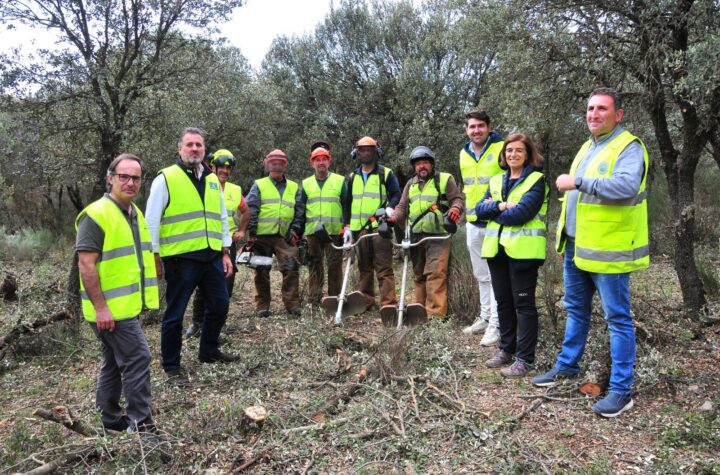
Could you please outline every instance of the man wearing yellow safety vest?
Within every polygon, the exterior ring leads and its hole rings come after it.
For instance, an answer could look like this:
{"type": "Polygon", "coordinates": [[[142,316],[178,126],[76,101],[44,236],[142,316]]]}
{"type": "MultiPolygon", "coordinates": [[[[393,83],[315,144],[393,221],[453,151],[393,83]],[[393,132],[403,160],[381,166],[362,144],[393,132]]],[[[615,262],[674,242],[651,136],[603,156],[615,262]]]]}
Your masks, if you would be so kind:
{"type": "MultiPolygon", "coordinates": [[[[220,149],[209,156],[212,170],[217,176],[223,191],[230,234],[232,238],[232,243],[230,249],[230,255],[233,266],[233,274],[226,279],[229,299],[232,295],[237,268],[235,262],[236,258],[237,244],[245,235],[245,228],[249,219],[250,213],[242,194],[242,189],[239,185],[229,182],[229,178],[236,161],[232,153],[225,149],[220,149]],[[239,215],[239,220],[236,224],[236,215],[239,215]]],[[[192,322],[187,331],[187,336],[199,336],[204,318],[205,306],[201,293],[196,290],[193,301],[192,322]]]]}
{"type": "MultiPolygon", "coordinates": [[[[464,200],[451,174],[436,171],[436,159],[432,150],[425,146],[417,146],[410,153],[410,163],[416,173],[407,183],[402,193],[395,215],[398,222],[403,223],[407,217],[407,225],[411,226],[413,241],[417,241],[427,236],[448,234],[444,227],[445,214],[454,223],[458,222],[464,210],[464,200]]],[[[427,241],[418,247],[411,248],[411,257],[413,264],[415,302],[424,306],[430,318],[436,317],[441,318],[445,317],[447,312],[447,275],[451,245],[450,239],[435,241],[427,241]]]]}
{"type": "Polygon", "coordinates": [[[195,128],[185,128],[178,143],[178,158],[175,164],[161,170],[152,183],[146,211],[147,221],[158,268],[162,268],[167,284],[167,306],[162,324],[161,339],[162,365],[169,378],[180,383],[187,381],[187,375],[181,364],[182,330],[183,317],[193,291],[197,288],[202,294],[207,309],[203,323],[199,346],[199,360],[205,363],[228,362],[236,361],[239,357],[219,351],[218,336],[227,316],[229,301],[226,280],[234,272],[229,250],[231,243],[227,213],[220,183],[217,177],[203,162],[205,155],[205,136],[202,130],[195,128]]]}
{"type": "Polygon", "coordinates": [[[574,377],[580,372],[579,362],[583,354],[590,325],[593,295],[599,293],[610,335],[611,373],[607,396],[592,407],[593,411],[604,417],[615,417],[633,406],[632,392],[636,343],[633,320],[630,307],[630,272],[649,267],[646,183],[649,164],[648,153],[642,141],[619,126],[624,114],[620,96],[615,90],[603,87],[593,91],[589,98],[585,117],[592,137],[580,148],[571,166],[570,173],[561,175],[555,180],[558,190],[565,193],[557,232],[557,251],[564,254],[564,271],[565,293],[563,304],[568,314],[563,345],[554,369],[533,379],[533,385],[544,387],[556,385],[558,380],[574,377]]]}
{"type": "MultiPolygon", "coordinates": [[[[356,142],[353,154],[361,163],[348,178],[348,187],[351,191],[351,198],[345,205],[345,216],[349,216],[350,220],[345,227],[345,232],[351,232],[355,240],[363,234],[375,232],[378,226],[373,216],[380,209],[384,209],[389,220],[394,220],[394,209],[398,204],[401,193],[398,181],[392,170],[378,163],[382,154],[382,150],[375,139],[365,136],[356,142]]],[[[394,275],[392,265],[393,259],[392,242],[380,236],[375,236],[360,242],[357,247],[359,276],[358,289],[366,299],[368,308],[375,303],[374,273],[377,276],[380,292],[381,306],[397,306],[394,275]]]]}
{"type": "Polygon", "coordinates": [[[327,261],[328,296],[337,296],[341,290],[342,278],[342,251],[332,248],[331,243],[339,246],[343,243],[341,233],[345,220],[343,214],[343,203],[348,200],[348,192],[344,176],[328,171],[333,161],[328,145],[322,144],[311,150],[310,164],[315,171],[313,175],[303,180],[301,201],[305,206],[305,235],[308,245],[309,291],[309,303],[319,304],[323,294],[324,267],[323,260],[327,261]]]}
{"type": "Polygon", "coordinates": [[[150,237],[144,217],[133,201],[140,188],[142,176],[142,167],[138,157],[124,153],[112,161],[107,172],[107,180],[110,192],[88,206],[78,216],[76,222],[77,235],[76,246],[78,257],[83,314],[101,343],[102,361],[97,383],[96,402],[104,428],[113,430],[152,431],[154,426],[151,410],[151,387],[150,374],[151,354],[139,322],[139,314],[146,308],[157,309],[159,305],[155,261],[151,251],[150,237]],[[126,415],[119,404],[122,392],[125,398],[126,415]]]}
{"type": "Polygon", "coordinates": [[[499,326],[496,301],[494,297],[490,273],[487,262],[481,254],[487,222],[477,218],[475,211],[477,203],[481,200],[487,190],[491,177],[503,172],[499,165],[500,153],[504,144],[501,136],[492,129],[489,115],[484,111],[476,110],[468,113],[465,118],[465,131],[469,141],[460,152],[459,164],[466,204],[467,223],[466,228],[466,240],[475,279],[478,283],[481,308],[480,313],[473,324],[462,330],[467,335],[486,330],[480,342],[484,347],[493,345],[499,340],[499,326]]]}
{"type": "MultiPolygon", "coordinates": [[[[261,256],[277,256],[282,277],[281,295],[285,308],[290,315],[297,316],[302,314],[299,296],[299,264],[297,243],[302,235],[302,225],[304,213],[304,206],[301,201],[301,194],[298,183],[285,177],[284,172],[288,164],[288,158],[284,151],[276,148],[265,157],[264,166],[269,175],[255,181],[246,198],[250,213],[250,219],[248,227],[248,245],[252,246],[253,252],[261,256]]],[[[255,306],[258,316],[265,317],[270,316],[271,295],[270,290],[270,268],[258,267],[255,271],[255,306]]]]}

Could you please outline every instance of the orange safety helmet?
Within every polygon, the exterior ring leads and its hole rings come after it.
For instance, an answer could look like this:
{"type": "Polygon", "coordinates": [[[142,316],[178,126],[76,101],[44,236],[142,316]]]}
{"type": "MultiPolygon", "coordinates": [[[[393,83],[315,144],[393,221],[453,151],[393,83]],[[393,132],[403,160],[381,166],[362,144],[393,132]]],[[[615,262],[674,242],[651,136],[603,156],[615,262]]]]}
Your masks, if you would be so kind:
{"type": "Polygon", "coordinates": [[[358,140],[356,144],[356,148],[366,146],[378,147],[378,144],[376,140],[371,137],[367,136],[364,136],[358,140]]]}
{"type": "Polygon", "coordinates": [[[266,156],[264,160],[264,164],[267,164],[269,160],[274,159],[279,159],[284,160],[287,165],[288,161],[288,158],[284,151],[280,149],[274,149],[266,156]]]}
{"type": "Polygon", "coordinates": [[[329,150],[320,147],[313,150],[310,155],[310,163],[312,164],[313,160],[318,157],[323,156],[327,157],[332,163],[332,156],[329,150]]]}

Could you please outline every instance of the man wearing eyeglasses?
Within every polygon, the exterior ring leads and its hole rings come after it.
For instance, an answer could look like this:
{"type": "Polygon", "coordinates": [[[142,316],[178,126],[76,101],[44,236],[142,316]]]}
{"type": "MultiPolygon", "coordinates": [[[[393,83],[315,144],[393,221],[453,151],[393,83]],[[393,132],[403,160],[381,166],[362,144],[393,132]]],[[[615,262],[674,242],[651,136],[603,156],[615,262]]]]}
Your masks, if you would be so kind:
{"type": "Polygon", "coordinates": [[[233,272],[230,251],[231,240],[225,203],[219,179],[203,161],[205,154],[205,138],[203,130],[187,127],[181,135],[178,145],[178,158],[175,164],[161,170],[152,184],[146,212],[156,262],[167,282],[167,308],[162,322],[161,341],[162,363],[165,372],[172,381],[183,383],[187,381],[187,375],[181,364],[182,330],[183,317],[192,294],[196,287],[201,292],[206,308],[199,344],[199,360],[204,363],[235,362],[239,357],[220,352],[218,338],[227,315],[229,304],[226,280],[233,272]]]}
{"type": "Polygon", "coordinates": [[[133,201],[140,187],[142,167],[138,157],[124,153],[112,161],[107,172],[108,193],[84,209],[76,218],[78,260],[83,314],[101,343],[102,357],[96,392],[96,406],[100,411],[103,427],[114,430],[149,431],[155,430],[151,413],[150,352],[138,318],[143,309],[158,309],[159,303],[155,262],[151,251],[150,236],[144,217],[133,201]],[[123,392],[125,397],[125,414],[118,403],[123,392]]]}

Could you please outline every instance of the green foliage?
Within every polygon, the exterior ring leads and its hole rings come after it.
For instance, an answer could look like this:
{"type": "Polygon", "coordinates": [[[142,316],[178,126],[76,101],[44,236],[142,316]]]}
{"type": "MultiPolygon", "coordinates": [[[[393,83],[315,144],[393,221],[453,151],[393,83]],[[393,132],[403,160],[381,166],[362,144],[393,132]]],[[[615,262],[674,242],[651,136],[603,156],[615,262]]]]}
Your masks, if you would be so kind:
{"type": "Polygon", "coordinates": [[[57,235],[50,230],[45,228],[35,229],[25,228],[14,234],[6,234],[4,226],[0,226],[0,254],[8,258],[20,261],[25,260],[37,261],[42,260],[50,249],[54,248],[57,244],[57,235]]]}
{"type": "Polygon", "coordinates": [[[720,296],[720,271],[716,263],[711,260],[708,255],[702,252],[697,253],[695,258],[698,271],[703,283],[704,290],[709,297],[716,298],[720,296]]]}

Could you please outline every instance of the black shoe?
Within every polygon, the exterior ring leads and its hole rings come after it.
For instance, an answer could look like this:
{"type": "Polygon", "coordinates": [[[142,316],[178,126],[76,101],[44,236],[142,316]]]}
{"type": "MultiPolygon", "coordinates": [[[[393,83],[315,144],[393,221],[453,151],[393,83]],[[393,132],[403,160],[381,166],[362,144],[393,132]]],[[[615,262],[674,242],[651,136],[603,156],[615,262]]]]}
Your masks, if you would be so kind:
{"type": "Polygon", "coordinates": [[[299,306],[298,306],[288,310],[288,314],[292,316],[298,317],[302,315],[302,308],[299,306]]]}
{"type": "Polygon", "coordinates": [[[269,309],[260,309],[256,311],[256,315],[259,317],[264,318],[270,317],[271,315],[271,313],[269,309]]]}
{"type": "Polygon", "coordinates": [[[204,357],[200,356],[199,361],[203,363],[230,363],[238,361],[241,356],[224,353],[222,351],[218,351],[214,356],[210,357],[204,357]]]}
{"type": "Polygon", "coordinates": [[[130,420],[127,416],[123,416],[120,420],[110,423],[103,423],[103,428],[107,430],[122,432],[128,430],[130,424],[130,420]]]}
{"type": "Polygon", "coordinates": [[[185,368],[181,367],[177,368],[167,369],[166,368],[165,373],[168,379],[166,380],[170,383],[178,385],[184,385],[189,384],[189,378],[185,368]]]}
{"type": "Polygon", "coordinates": [[[191,323],[186,332],[187,337],[199,337],[201,332],[201,325],[195,323],[191,323]]]}

